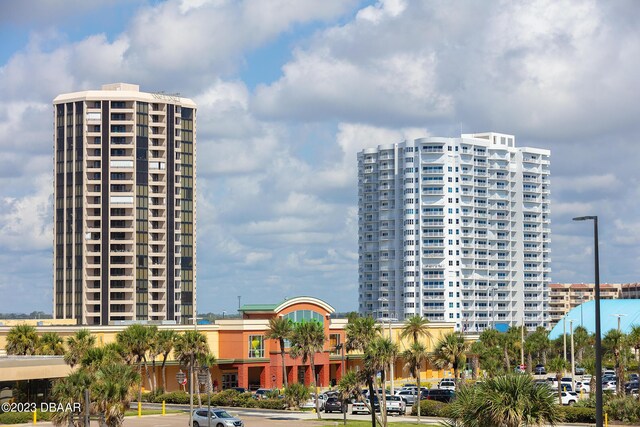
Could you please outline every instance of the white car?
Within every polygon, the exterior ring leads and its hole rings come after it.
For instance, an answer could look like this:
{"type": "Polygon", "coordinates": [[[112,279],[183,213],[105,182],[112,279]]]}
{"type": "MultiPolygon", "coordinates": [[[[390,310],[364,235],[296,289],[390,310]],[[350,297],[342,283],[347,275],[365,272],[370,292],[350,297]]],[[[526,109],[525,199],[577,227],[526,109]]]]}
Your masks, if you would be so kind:
{"type": "Polygon", "coordinates": [[[582,391],[586,393],[590,393],[590,382],[578,381],[576,383],[576,392],[578,392],[582,391]]]}
{"type": "Polygon", "coordinates": [[[386,401],[386,409],[387,413],[396,413],[399,415],[406,415],[406,404],[404,400],[399,396],[392,396],[388,395],[385,397],[386,401]]]}
{"type": "Polygon", "coordinates": [[[454,381],[453,381],[444,380],[440,382],[438,386],[439,389],[450,390],[454,390],[455,392],[455,385],[454,381]]]}
{"type": "Polygon", "coordinates": [[[602,391],[616,391],[616,387],[617,385],[616,381],[609,381],[605,383],[603,383],[602,391]]]}
{"type": "Polygon", "coordinates": [[[357,401],[352,404],[352,414],[358,414],[362,413],[371,414],[370,410],[367,406],[364,401],[357,401]]]}
{"type": "Polygon", "coordinates": [[[240,419],[232,416],[224,410],[215,408],[213,408],[209,411],[210,419],[210,423],[207,417],[207,408],[198,408],[193,411],[193,427],[204,427],[210,425],[213,427],[243,427],[244,425],[240,419]]]}
{"type": "Polygon", "coordinates": [[[579,400],[579,396],[574,392],[562,392],[561,394],[562,404],[572,406],[579,400]]]}
{"type": "MultiPolygon", "coordinates": [[[[300,407],[302,408],[311,409],[315,409],[316,407],[316,402],[315,395],[311,393],[310,399],[309,399],[300,407]]],[[[325,401],[322,395],[321,395],[319,400],[318,398],[318,406],[320,411],[324,410],[324,405],[325,401]]]]}

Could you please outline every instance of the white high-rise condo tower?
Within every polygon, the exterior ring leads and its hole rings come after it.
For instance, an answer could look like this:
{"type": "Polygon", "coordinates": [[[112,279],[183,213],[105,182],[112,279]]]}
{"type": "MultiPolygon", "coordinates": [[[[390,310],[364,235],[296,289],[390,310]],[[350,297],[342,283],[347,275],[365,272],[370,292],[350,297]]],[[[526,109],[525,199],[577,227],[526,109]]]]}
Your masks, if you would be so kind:
{"type": "Polygon", "coordinates": [[[418,313],[433,321],[455,322],[457,330],[473,332],[504,325],[525,325],[529,329],[548,325],[547,313],[549,272],[550,212],[550,150],[515,146],[515,136],[495,133],[464,134],[459,138],[429,137],[366,149],[358,153],[359,242],[359,312],[378,318],[405,318],[418,313]]]}
{"type": "Polygon", "coordinates": [[[59,95],[54,101],[54,155],[55,163],[54,186],[54,319],[75,319],[82,325],[103,325],[124,321],[191,322],[195,308],[196,271],[195,212],[195,138],[196,106],[191,100],[174,95],[142,93],[136,85],[118,83],[104,86],[100,89],[59,95]]]}

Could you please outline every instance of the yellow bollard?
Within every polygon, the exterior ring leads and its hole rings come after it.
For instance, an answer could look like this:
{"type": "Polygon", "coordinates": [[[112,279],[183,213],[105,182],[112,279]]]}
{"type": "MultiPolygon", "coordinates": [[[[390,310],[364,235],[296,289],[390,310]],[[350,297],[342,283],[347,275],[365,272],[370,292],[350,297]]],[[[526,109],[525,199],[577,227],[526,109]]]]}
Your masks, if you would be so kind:
{"type": "Polygon", "coordinates": [[[604,415],[604,421],[605,427],[608,427],[608,415],[606,412],[604,415]]]}
{"type": "Polygon", "coordinates": [[[165,416],[166,414],[166,407],[164,399],[162,402],[162,416],[165,416]]]}
{"type": "Polygon", "coordinates": [[[137,416],[141,418],[142,412],[141,402],[138,402],[138,412],[137,416]]]}
{"type": "Polygon", "coordinates": [[[584,389],[581,389],[580,392],[580,399],[583,399],[584,397],[584,389]]]}
{"type": "Polygon", "coordinates": [[[33,423],[34,425],[37,424],[37,413],[35,410],[33,413],[33,423]]]}

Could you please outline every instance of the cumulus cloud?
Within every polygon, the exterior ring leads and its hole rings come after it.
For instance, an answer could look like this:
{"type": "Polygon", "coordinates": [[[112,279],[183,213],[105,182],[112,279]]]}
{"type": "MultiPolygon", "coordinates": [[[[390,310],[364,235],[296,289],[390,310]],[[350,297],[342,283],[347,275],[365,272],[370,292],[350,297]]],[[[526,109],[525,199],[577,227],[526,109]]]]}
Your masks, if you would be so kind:
{"type": "MultiPolygon", "coordinates": [[[[197,124],[198,265],[199,309],[207,311],[234,308],[236,293],[246,302],[272,301],[299,293],[317,295],[344,309],[354,309],[357,299],[357,200],[356,153],[363,148],[431,135],[455,136],[459,133],[492,130],[516,134],[518,144],[552,149],[552,277],[554,281],[590,281],[591,229],[571,222],[571,216],[597,214],[601,217],[603,281],[634,281],[640,254],[636,219],[640,197],[636,142],[638,132],[640,43],[637,27],[640,9],[634,0],[577,2],[547,0],[458,3],[435,1],[382,0],[357,7],[357,1],[180,0],[137,4],[120,32],[110,32],[95,20],[96,31],[78,38],[66,34],[60,12],[75,16],[109,9],[106,3],[71,2],[55,10],[49,1],[23,21],[28,29],[49,14],[52,24],[32,32],[28,44],[12,53],[0,68],[0,282],[5,288],[18,276],[21,288],[36,282],[39,295],[46,295],[39,308],[48,309],[50,299],[51,145],[51,100],[59,93],[100,87],[103,83],[122,81],[138,82],[145,91],[165,90],[193,98],[199,105],[197,124]],[[305,38],[292,37],[291,51],[275,81],[260,81],[255,90],[241,79],[239,71],[252,67],[249,54],[266,48],[305,25],[305,38]],[[25,252],[15,264],[9,253],[25,252]],[[34,276],[29,260],[31,256],[40,273],[34,276]]],[[[24,13],[31,0],[5,6],[0,22],[24,13]]]]}

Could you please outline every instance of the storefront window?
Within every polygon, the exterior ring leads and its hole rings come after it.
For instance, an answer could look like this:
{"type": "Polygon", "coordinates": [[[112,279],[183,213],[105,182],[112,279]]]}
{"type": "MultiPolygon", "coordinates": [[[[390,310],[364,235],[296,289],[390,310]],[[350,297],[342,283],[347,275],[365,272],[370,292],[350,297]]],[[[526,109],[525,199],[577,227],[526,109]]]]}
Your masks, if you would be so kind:
{"type": "Polygon", "coordinates": [[[264,337],[261,335],[249,335],[249,353],[248,358],[264,358],[264,337]]]}

